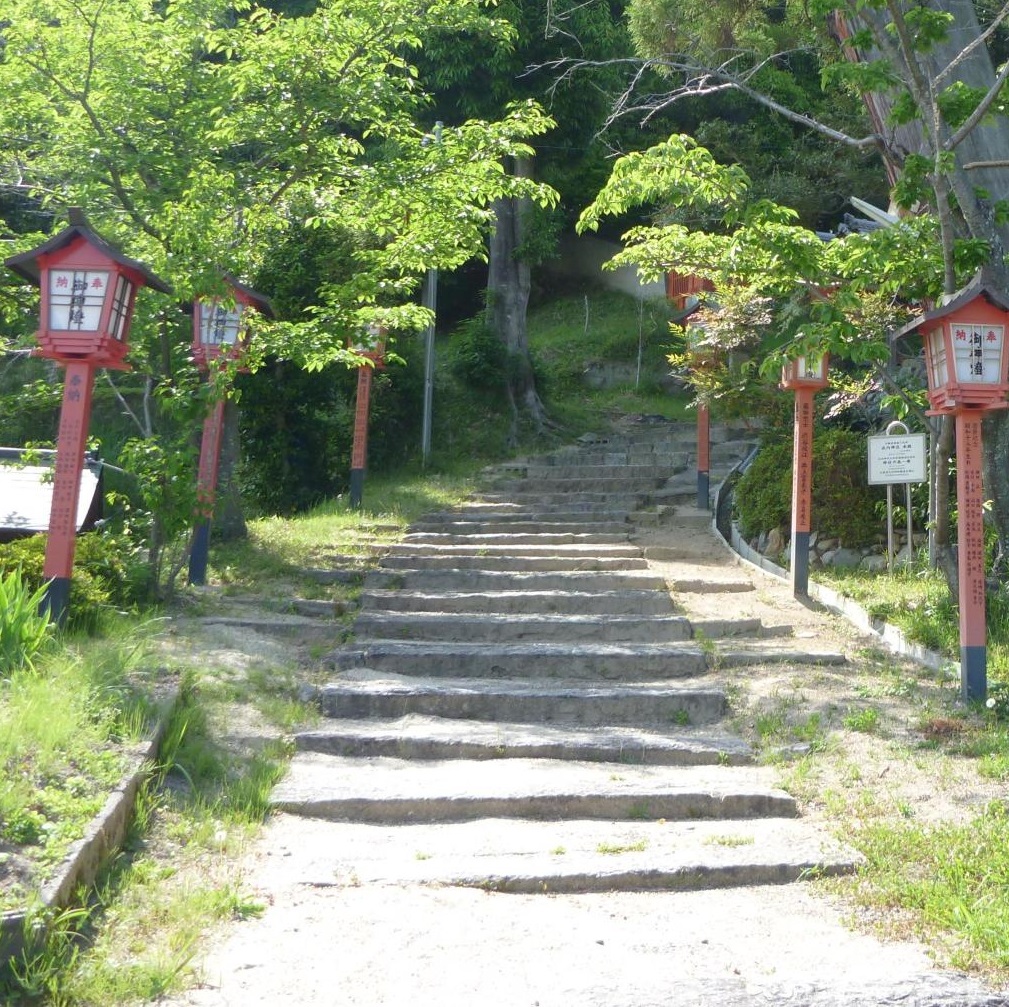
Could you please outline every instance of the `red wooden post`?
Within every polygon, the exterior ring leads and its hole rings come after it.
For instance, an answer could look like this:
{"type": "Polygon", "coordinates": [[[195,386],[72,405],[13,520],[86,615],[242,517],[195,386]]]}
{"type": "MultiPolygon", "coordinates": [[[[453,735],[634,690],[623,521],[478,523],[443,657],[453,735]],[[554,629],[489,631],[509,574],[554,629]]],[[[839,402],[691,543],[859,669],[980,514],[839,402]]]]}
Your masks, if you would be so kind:
{"type": "Polygon", "coordinates": [[[367,440],[373,370],[383,368],[385,364],[385,328],[371,324],[359,338],[359,344],[350,347],[370,361],[359,366],[351,463],[349,503],[355,509],[362,507],[363,489],[367,466],[367,440]]]}
{"type": "MultiPolygon", "coordinates": [[[[275,317],[268,299],[227,275],[224,279],[234,304],[230,305],[219,298],[198,298],[193,307],[193,360],[206,376],[217,361],[240,360],[247,350],[247,309],[254,309],[268,317],[275,317]]],[[[197,483],[197,510],[189,557],[189,584],[204,585],[209,557],[210,532],[216,495],[221,444],[223,433],[225,402],[222,397],[213,403],[203,425],[197,483]]]]}
{"type": "Polygon", "coordinates": [[[95,368],[91,363],[75,362],[66,364],[58,437],[52,499],[43,572],[49,583],[45,604],[57,620],[62,620],[68,606],[76,541],[77,515],[80,491],[80,480],[88,434],[95,368]]]}
{"type": "Polygon", "coordinates": [[[710,414],[709,407],[705,404],[699,404],[697,410],[697,509],[709,509],[710,462],[710,414]]]}
{"type": "Polygon", "coordinates": [[[355,509],[362,507],[364,477],[366,472],[368,424],[373,367],[366,365],[358,368],[358,379],[350,478],[350,506],[355,509]]]}
{"type": "Polygon", "coordinates": [[[984,698],[986,691],[986,617],[982,474],[982,410],[961,409],[955,413],[957,463],[959,619],[961,674],[964,695],[969,698],[984,698]]]}
{"type": "Polygon", "coordinates": [[[795,391],[790,559],[793,594],[798,597],[808,596],[809,545],[811,526],[812,464],[814,419],[813,406],[816,393],[827,385],[828,357],[824,356],[817,359],[801,357],[785,366],[782,376],[782,387],[795,391]]]}

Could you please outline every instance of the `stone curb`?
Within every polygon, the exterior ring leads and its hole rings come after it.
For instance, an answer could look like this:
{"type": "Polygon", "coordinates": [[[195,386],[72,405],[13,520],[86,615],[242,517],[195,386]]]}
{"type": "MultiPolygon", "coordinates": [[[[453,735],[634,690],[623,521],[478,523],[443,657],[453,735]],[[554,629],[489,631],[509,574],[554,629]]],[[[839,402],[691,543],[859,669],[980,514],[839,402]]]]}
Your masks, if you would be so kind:
{"type": "MultiPolygon", "coordinates": [[[[948,670],[959,675],[959,663],[908,639],[899,628],[871,615],[856,602],[821,584],[810,579],[808,586],[810,597],[844,617],[859,630],[874,636],[891,651],[935,671],[948,670]]],[[[727,540],[717,525],[717,518],[712,516],[711,529],[716,538],[748,566],[782,580],[788,580],[789,572],[755,550],[743,538],[734,521],[731,526],[731,541],[727,540]]],[[[723,494],[731,480],[726,479],[715,491],[716,515],[720,507],[723,494]]]]}
{"type": "Polygon", "coordinates": [[[76,842],[52,876],[40,889],[36,908],[7,911],[0,915],[0,976],[8,972],[12,964],[24,951],[28,933],[39,934],[44,924],[45,915],[54,910],[62,910],[71,905],[78,889],[93,885],[101,869],[113,853],[120,848],[132,819],[138,793],[142,785],[148,778],[159,753],[166,730],[179,698],[179,690],[174,688],[159,704],[159,720],[152,733],[141,745],[117,788],[112,791],[101,810],[90,823],[81,839],[76,842]]]}

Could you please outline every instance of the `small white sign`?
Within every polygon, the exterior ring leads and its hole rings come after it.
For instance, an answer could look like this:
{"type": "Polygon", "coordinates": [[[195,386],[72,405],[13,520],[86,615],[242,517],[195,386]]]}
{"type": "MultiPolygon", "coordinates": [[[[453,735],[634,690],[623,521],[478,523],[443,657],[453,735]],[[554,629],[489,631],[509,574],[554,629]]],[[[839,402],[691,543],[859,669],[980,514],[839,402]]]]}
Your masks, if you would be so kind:
{"type": "Polygon", "coordinates": [[[916,483],[926,481],[926,433],[913,434],[888,434],[873,435],[868,438],[868,481],[870,485],[885,484],[916,483]]]}

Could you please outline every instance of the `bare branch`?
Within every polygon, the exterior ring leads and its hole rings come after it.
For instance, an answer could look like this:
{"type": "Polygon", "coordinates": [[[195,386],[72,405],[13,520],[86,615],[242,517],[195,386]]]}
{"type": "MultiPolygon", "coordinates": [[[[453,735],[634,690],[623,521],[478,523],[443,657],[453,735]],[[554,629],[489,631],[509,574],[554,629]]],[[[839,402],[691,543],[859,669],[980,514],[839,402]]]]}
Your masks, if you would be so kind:
{"type": "Polygon", "coordinates": [[[122,409],[124,414],[130,418],[144,436],[148,436],[143,424],[131,407],[113,380],[108,370],[104,370],[104,375],[122,409]]]}

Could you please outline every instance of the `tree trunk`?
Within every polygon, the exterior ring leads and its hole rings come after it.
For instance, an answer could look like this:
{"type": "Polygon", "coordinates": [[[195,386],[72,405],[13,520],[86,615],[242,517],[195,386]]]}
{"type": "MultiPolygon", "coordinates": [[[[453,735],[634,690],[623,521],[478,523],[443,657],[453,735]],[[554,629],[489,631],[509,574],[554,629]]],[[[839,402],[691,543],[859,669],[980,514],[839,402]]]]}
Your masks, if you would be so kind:
{"type": "MultiPolygon", "coordinates": [[[[512,413],[511,442],[517,440],[520,412],[525,412],[541,430],[549,423],[545,408],[538,394],[528,348],[527,327],[527,312],[531,281],[531,268],[521,257],[526,213],[529,209],[527,200],[508,199],[497,201],[494,206],[497,219],[489,244],[488,296],[487,315],[490,326],[507,348],[510,362],[507,387],[512,413]]],[[[515,159],[513,169],[515,176],[526,177],[531,176],[531,162],[527,159],[515,159]]]]}

